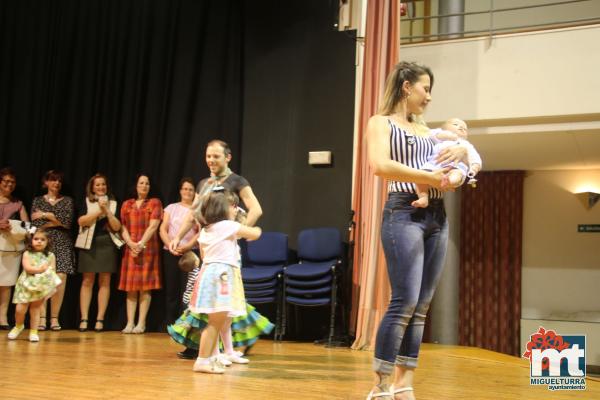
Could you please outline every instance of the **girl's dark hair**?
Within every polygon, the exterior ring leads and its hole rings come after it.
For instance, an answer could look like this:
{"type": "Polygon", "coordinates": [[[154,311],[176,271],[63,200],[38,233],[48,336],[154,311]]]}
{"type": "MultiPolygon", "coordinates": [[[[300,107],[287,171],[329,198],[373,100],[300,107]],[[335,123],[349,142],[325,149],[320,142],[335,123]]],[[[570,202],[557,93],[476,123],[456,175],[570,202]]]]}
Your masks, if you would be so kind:
{"type": "Polygon", "coordinates": [[[179,183],[178,190],[182,190],[181,189],[185,183],[190,183],[194,188],[195,186],[195,184],[192,178],[190,177],[183,177],[180,181],[179,183]]]}
{"type": "Polygon", "coordinates": [[[428,75],[430,79],[430,90],[433,88],[434,78],[433,74],[430,68],[413,62],[406,62],[404,61],[397,64],[386,79],[384,93],[381,106],[379,112],[384,115],[388,115],[393,114],[398,104],[405,96],[403,92],[403,83],[407,81],[411,84],[415,84],[419,80],[422,75],[428,75]]]}
{"type": "Polygon", "coordinates": [[[137,188],[137,183],[142,176],[144,176],[148,178],[150,185],[150,189],[147,198],[148,199],[155,197],[155,193],[153,187],[153,182],[149,174],[145,173],[140,173],[136,175],[135,180],[133,185],[130,189],[127,199],[137,199],[138,196],[136,186],[137,188]]]}
{"type": "Polygon", "coordinates": [[[201,214],[204,220],[207,225],[213,224],[221,221],[229,219],[229,210],[232,205],[237,205],[237,195],[227,190],[221,191],[213,191],[206,195],[202,203],[201,210],[201,214]]]}
{"type": "Polygon", "coordinates": [[[52,241],[46,230],[43,228],[37,228],[37,230],[32,234],[28,237],[26,245],[26,250],[32,252],[37,251],[33,248],[32,241],[34,236],[39,233],[44,234],[47,240],[47,245],[43,252],[46,256],[50,253],[50,250],[52,245],[52,241]]]}
{"type": "Polygon", "coordinates": [[[13,169],[9,167],[5,167],[1,169],[0,170],[0,179],[2,179],[6,176],[11,176],[15,178],[16,181],[16,175],[13,169]]]}
{"type": "Polygon", "coordinates": [[[100,178],[104,179],[107,187],[107,195],[109,199],[114,200],[114,196],[111,192],[109,182],[107,178],[104,174],[100,173],[97,173],[91,177],[88,181],[86,185],[86,197],[92,202],[98,201],[97,200],[93,191],[93,186],[96,179],[100,178]]]}
{"type": "Polygon", "coordinates": [[[64,184],[64,173],[60,171],[56,170],[50,170],[46,172],[42,178],[42,184],[44,188],[45,186],[46,181],[59,181],[64,184]]]}

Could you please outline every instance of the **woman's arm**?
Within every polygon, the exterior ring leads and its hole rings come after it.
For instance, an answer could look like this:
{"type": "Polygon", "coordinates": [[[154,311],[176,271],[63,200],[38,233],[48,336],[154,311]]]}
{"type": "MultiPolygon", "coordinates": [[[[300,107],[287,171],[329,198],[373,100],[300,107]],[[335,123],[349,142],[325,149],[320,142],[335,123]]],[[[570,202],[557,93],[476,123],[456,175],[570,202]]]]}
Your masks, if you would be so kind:
{"type": "Polygon", "coordinates": [[[151,219],[148,226],[144,232],[144,233],[140,241],[137,243],[138,251],[140,251],[145,247],[146,243],[150,240],[152,236],[157,230],[161,221],[160,219],[151,219]]]}
{"type": "Polygon", "coordinates": [[[37,211],[31,214],[34,219],[43,219],[47,221],[47,222],[40,227],[44,228],[49,228],[62,226],[62,225],[54,213],[50,212],[37,211]]]}
{"type": "Polygon", "coordinates": [[[85,227],[93,225],[99,217],[103,215],[104,213],[102,209],[100,209],[96,212],[90,212],[87,209],[87,213],[83,215],[78,218],[78,225],[85,227]]]}
{"type": "Polygon", "coordinates": [[[108,224],[112,232],[118,232],[121,228],[122,225],[118,218],[113,213],[110,209],[110,207],[105,207],[105,214],[107,218],[108,224]]]}
{"type": "Polygon", "coordinates": [[[139,253],[140,251],[138,248],[137,244],[132,241],[129,233],[125,225],[122,225],[121,234],[126,244],[129,248],[132,253],[132,254],[135,258],[139,253]]]}
{"type": "Polygon", "coordinates": [[[50,212],[42,212],[42,217],[48,220],[49,222],[43,225],[44,228],[48,227],[62,227],[66,229],[70,229],[71,227],[73,215],[73,203],[71,197],[65,197],[61,200],[64,210],[58,210],[60,211],[58,215],[54,213],[50,212]]]}
{"type": "Polygon", "coordinates": [[[29,221],[29,217],[27,212],[24,206],[22,206],[19,211],[21,221],[29,221]]]}
{"type": "Polygon", "coordinates": [[[367,134],[366,138],[369,163],[374,171],[374,174],[383,178],[397,181],[410,182],[429,185],[437,188],[441,187],[445,170],[440,170],[431,172],[412,168],[391,159],[390,138],[390,128],[387,119],[379,114],[370,118],[367,128],[367,134]]]}
{"type": "Polygon", "coordinates": [[[162,241],[164,245],[168,247],[171,241],[171,240],[168,235],[168,229],[170,216],[168,212],[164,211],[163,216],[162,222],[159,229],[159,234],[162,241]]]}
{"type": "Polygon", "coordinates": [[[244,225],[240,225],[240,227],[237,233],[238,238],[244,238],[250,241],[256,240],[261,236],[262,232],[261,228],[259,227],[252,227],[244,225]]]}
{"type": "Polygon", "coordinates": [[[198,239],[200,234],[198,230],[187,244],[183,246],[178,247],[178,252],[182,254],[188,251],[193,249],[197,244],[198,239]]]}
{"type": "Polygon", "coordinates": [[[193,209],[188,212],[175,237],[171,240],[168,246],[170,251],[175,254],[182,238],[186,235],[196,222],[193,215],[194,212],[193,209]]]}

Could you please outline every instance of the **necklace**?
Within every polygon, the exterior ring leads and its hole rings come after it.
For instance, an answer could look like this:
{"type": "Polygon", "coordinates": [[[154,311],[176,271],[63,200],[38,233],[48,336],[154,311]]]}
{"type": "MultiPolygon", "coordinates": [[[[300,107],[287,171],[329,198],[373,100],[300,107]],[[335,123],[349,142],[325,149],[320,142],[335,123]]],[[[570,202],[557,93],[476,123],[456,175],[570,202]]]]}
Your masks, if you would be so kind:
{"type": "Polygon", "coordinates": [[[48,195],[46,195],[44,196],[47,202],[53,206],[60,200],[58,197],[53,198],[48,195]]]}
{"type": "Polygon", "coordinates": [[[207,183],[213,183],[217,185],[223,182],[228,176],[232,174],[232,171],[227,167],[223,172],[221,175],[212,175],[207,183]]]}

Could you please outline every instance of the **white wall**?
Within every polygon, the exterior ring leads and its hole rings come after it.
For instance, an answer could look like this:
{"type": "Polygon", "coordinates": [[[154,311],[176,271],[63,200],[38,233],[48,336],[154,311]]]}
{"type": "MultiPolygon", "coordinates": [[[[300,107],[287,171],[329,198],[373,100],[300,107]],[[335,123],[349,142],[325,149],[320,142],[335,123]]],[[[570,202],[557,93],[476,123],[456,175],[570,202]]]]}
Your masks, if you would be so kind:
{"type": "Polygon", "coordinates": [[[433,98],[426,115],[427,121],[443,121],[452,116],[459,116],[467,120],[508,119],[515,118],[598,113],[600,106],[600,79],[594,79],[600,70],[600,51],[596,51],[600,38],[600,25],[568,29],[507,35],[490,39],[486,38],[466,39],[417,45],[402,45],[400,52],[401,59],[417,61],[431,67],[435,76],[433,98]]]}
{"type": "Polygon", "coordinates": [[[525,179],[524,194],[522,304],[522,318],[549,317],[553,314],[592,311],[600,312],[600,233],[577,233],[577,224],[600,224],[600,203],[588,210],[574,193],[587,188],[600,192],[600,170],[570,170],[566,171],[530,171],[525,179]]]}

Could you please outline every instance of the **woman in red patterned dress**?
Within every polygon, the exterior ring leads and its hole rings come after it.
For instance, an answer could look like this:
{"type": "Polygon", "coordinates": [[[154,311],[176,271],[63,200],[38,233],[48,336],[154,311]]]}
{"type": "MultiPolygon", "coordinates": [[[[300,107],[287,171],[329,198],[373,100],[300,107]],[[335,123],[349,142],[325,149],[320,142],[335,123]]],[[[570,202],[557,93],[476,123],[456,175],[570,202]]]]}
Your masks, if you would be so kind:
{"type": "Polygon", "coordinates": [[[151,290],[161,289],[160,262],[160,250],[157,232],[162,216],[162,204],[158,198],[149,198],[150,188],[150,178],[143,173],[137,176],[135,196],[124,202],[121,209],[122,234],[127,246],[123,254],[119,289],[127,292],[126,304],[127,308],[127,324],[122,333],[144,333],[146,328],[146,320],[151,300],[151,290]],[[139,309],[138,323],[135,325],[135,314],[139,302],[139,309]]]}

